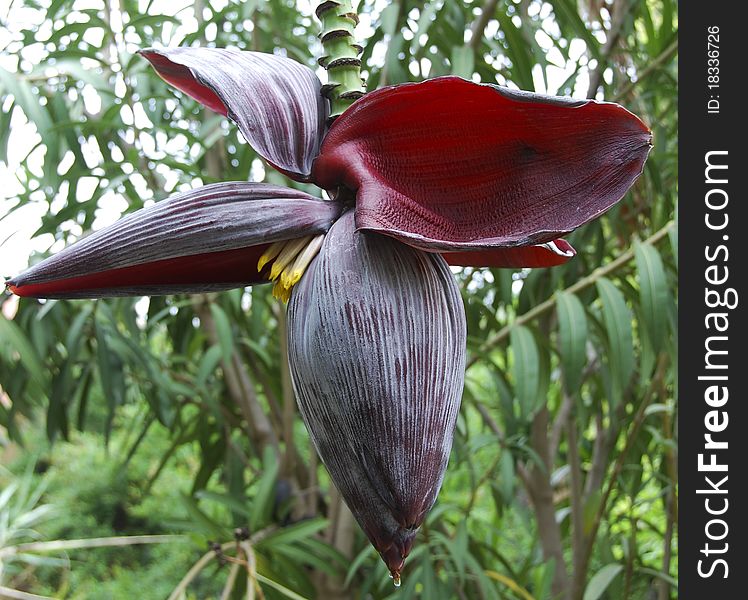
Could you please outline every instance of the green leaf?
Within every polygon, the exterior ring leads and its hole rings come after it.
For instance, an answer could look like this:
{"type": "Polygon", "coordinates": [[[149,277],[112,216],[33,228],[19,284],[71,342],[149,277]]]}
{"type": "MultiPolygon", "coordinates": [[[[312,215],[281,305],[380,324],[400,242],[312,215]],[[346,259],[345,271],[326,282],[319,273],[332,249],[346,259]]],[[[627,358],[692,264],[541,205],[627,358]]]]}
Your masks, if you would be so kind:
{"type": "Polygon", "coordinates": [[[548,561],[540,565],[535,569],[534,578],[535,587],[534,592],[535,597],[539,599],[551,597],[551,589],[555,571],[555,559],[551,557],[548,561]]]}
{"type": "Polygon", "coordinates": [[[658,252],[653,246],[637,242],[634,247],[640,287],[642,321],[650,337],[655,353],[659,352],[664,342],[667,323],[667,309],[669,298],[667,280],[662,260],[658,252]]]}
{"type": "Polygon", "coordinates": [[[4,316],[0,315],[0,337],[7,349],[12,352],[17,352],[19,360],[26,370],[31,380],[42,389],[45,387],[46,375],[42,362],[40,358],[20,327],[15,322],[7,320],[4,316]]]}
{"type": "Polygon", "coordinates": [[[672,0],[663,0],[662,5],[662,19],[658,37],[659,37],[660,47],[657,49],[661,52],[664,47],[671,39],[673,35],[673,15],[674,13],[672,0]]]}
{"type": "Polygon", "coordinates": [[[652,345],[651,336],[644,331],[640,332],[639,349],[639,357],[638,366],[640,375],[638,385],[639,390],[642,395],[650,384],[650,377],[656,365],[657,360],[657,356],[652,345]]]}
{"type": "Polygon", "coordinates": [[[154,15],[147,15],[138,16],[132,19],[124,28],[130,28],[141,29],[147,26],[157,27],[161,27],[168,22],[180,25],[181,21],[175,17],[162,14],[154,15]]]}
{"type": "Polygon", "coordinates": [[[65,100],[61,95],[54,95],[50,101],[49,106],[57,124],[54,128],[54,132],[62,135],[66,142],[68,148],[72,152],[79,167],[85,168],[86,163],[81,150],[81,143],[77,136],[76,128],[77,124],[71,120],[65,100]]]}
{"type": "Polygon", "coordinates": [[[515,475],[514,458],[509,450],[502,450],[499,462],[499,479],[496,483],[503,497],[504,501],[508,501],[514,497],[515,475]]]}
{"type": "Polygon", "coordinates": [[[116,409],[123,404],[125,387],[122,371],[122,362],[119,357],[109,346],[107,340],[107,327],[97,321],[95,334],[97,342],[97,360],[102,389],[107,400],[108,410],[105,432],[105,436],[107,443],[110,435],[116,409]]]}
{"type": "Polygon", "coordinates": [[[43,143],[46,147],[46,153],[44,159],[44,170],[45,184],[56,188],[57,178],[56,172],[60,157],[60,143],[57,134],[53,132],[53,121],[46,107],[41,105],[38,98],[27,81],[18,75],[11,73],[0,66],[0,91],[4,90],[14,96],[16,105],[20,106],[29,121],[35,125],[43,143]]]}
{"type": "MultiPolygon", "coordinates": [[[[88,84],[101,93],[108,94],[112,94],[111,84],[104,75],[100,68],[94,69],[87,69],[82,66],[78,60],[61,58],[55,61],[53,65],[41,65],[31,72],[41,75],[46,68],[52,68],[56,70],[61,74],[81,82],[88,84]]],[[[58,96],[64,100],[63,95],[58,96]]],[[[85,29],[87,25],[83,24],[85,29]]]]}
{"type": "Polygon", "coordinates": [[[585,24],[580,17],[576,0],[548,0],[553,7],[554,12],[559,23],[563,29],[570,29],[580,38],[585,41],[588,50],[595,58],[599,57],[599,53],[600,45],[590,30],[585,24]]]}
{"type": "Polygon", "coordinates": [[[76,426],[80,431],[84,431],[86,426],[86,420],[91,387],[93,379],[93,368],[90,363],[85,368],[81,376],[78,381],[74,396],[74,404],[77,404],[77,413],[76,426]]]}
{"type": "MultiPolygon", "coordinates": [[[[424,567],[420,562],[417,567],[408,573],[408,577],[404,579],[405,583],[398,591],[398,595],[404,598],[413,598],[417,597],[416,592],[416,585],[420,583],[423,577],[423,573],[424,567]]],[[[411,561],[413,561],[413,556],[411,553],[411,561]]],[[[426,598],[423,594],[421,597],[426,598]]]]}
{"type": "Polygon", "coordinates": [[[195,499],[186,494],[181,493],[180,498],[190,517],[190,523],[196,531],[199,531],[211,539],[218,540],[224,539],[229,536],[227,529],[210,517],[203,511],[199,507],[195,499]]]}
{"type": "Polygon", "coordinates": [[[282,528],[262,539],[262,541],[257,543],[257,548],[272,548],[281,544],[290,544],[312,536],[326,527],[328,523],[327,519],[319,518],[306,520],[287,527],[282,528]]]}
{"type": "Polygon", "coordinates": [[[640,567],[636,570],[640,573],[651,575],[656,578],[666,582],[674,588],[678,588],[678,580],[667,574],[657,570],[646,567],[640,567]]]}
{"type": "Polygon", "coordinates": [[[386,73],[386,80],[388,84],[402,83],[408,80],[408,73],[403,65],[404,61],[399,56],[403,50],[405,45],[404,37],[402,33],[398,33],[391,38],[385,57],[385,62],[383,72],[386,73]]]}
{"type": "Polygon", "coordinates": [[[462,46],[455,46],[452,50],[451,60],[452,70],[452,74],[463,78],[470,79],[472,76],[474,68],[474,51],[470,46],[466,45],[462,46]]]}
{"type": "Polygon", "coordinates": [[[282,555],[289,558],[297,565],[307,565],[318,571],[326,573],[332,576],[337,575],[338,571],[336,565],[318,556],[314,553],[305,548],[288,545],[284,545],[273,546],[273,553],[282,555]]]}
{"type": "Polygon", "coordinates": [[[512,368],[515,396],[519,403],[521,414],[526,418],[530,418],[538,402],[538,395],[540,384],[540,360],[537,345],[531,331],[526,326],[518,326],[512,329],[510,336],[510,342],[513,358],[512,368]]]}
{"type": "Polygon", "coordinates": [[[206,500],[216,502],[225,506],[238,515],[249,516],[249,511],[248,506],[240,500],[227,494],[222,494],[205,490],[201,490],[195,493],[195,497],[199,500],[206,500]]]}
{"type": "Polygon", "coordinates": [[[308,600],[290,589],[275,581],[264,576],[258,572],[257,575],[257,580],[275,589],[280,592],[283,596],[292,600],[308,600]]]}
{"type": "Polygon", "coordinates": [[[609,347],[608,364],[610,368],[613,384],[611,402],[616,403],[621,399],[623,393],[631,378],[634,368],[634,355],[632,329],[633,315],[627,306],[623,295],[609,279],[602,278],[597,281],[597,288],[602,304],[604,322],[607,333],[609,347]]]}
{"type": "Polygon", "coordinates": [[[273,508],[274,495],[276,480],[279,469],[279,464],[277,459],[271,448],[266,447],[263,456],[263,471],[259,481],[257,491],[252,500],[250,518],[249,520],[250,530],[254,531],[267,524],[273,508]]]}
{"type": "Polygon", "coordinates": [[[641,14],[646,34],[647,49],[649,54],[654,57],[657,53],[660,45],[650,9],[647,2],[641,2],[641,14]]]}
{"type": "Polygon", "coordinates": [[[65,339],[65,345],[68,355],[60,368],[60,372],[54,379],[47,414],[47,433],[49,438],[53,439],[59,431],[64,438],[68,439],[68,415],[67,410],[73,396],[73,387],[77,382],[80,375],[79,354],[84,335],[83,330],[93,310],[93,304],[87,303],[72,322],[65,339]]]}
{"type": "Polygon", "coordinates": [[[195,381],[198,387],[202,387],[205,385],[210,375],[214,373],[216,368],[224,353],[222,346],[216,345],[211,347],[205,352],[200,361],[197,376],[195,381]]]}
{"type": "Polygon", "coordinates": [[[482,598],[494,600],[499,598],[496,588],[492,583],[486,573],[485,567],[471,554],[468,554],[465,558],[470,571],[477,580],[482,598]]]}
{"type": "Polygon", "coordinates": [[[355,575],[370,556],[373,556],[375,551],[372,545],[366,544],[364,547],[350,564],[347,571],[344,583],[344,587],[348,588],[349,585],[355,575]]]}
{"type": "Polygon", "coordinates": [[[623,566],[617,563],[612,563],[605,566],[596,573],[591,579],[584,592],[583,600],[598,600],[602,595],[616,576],[622,571],[623,566]]]}
{"type": "Polygon", "coordinates": [[[222,353],[222,359],[226,364],[230,364],[233,354],[233,339],[230,322],[225,312],[218,304],[212,303],[210,307],[214,322],[222,353]]]}
{"type": "Polygon", "coordinates": [[[268,369],[273,363],[273,358],[267,347],[248,337],[245,337],[240,340],[241,344],[249,349],[253,355],[259,359],[268,369]]]}
{"type": "Polygon", "coordinates": [[[392,36],[395,34],[397,27],[400,8],[400,2],[393,2],[385,7],[382,11],[380,19],[383,32],[387,35],[392,36]]]}
{"type": "Polygon", "coordinates": [[[559,350],[564,377],[564,384],[568,394],[576,394],[581,384],[583,370],[587,362],[586,347],[588,332],[586,313],[580,300],[573,293],[563,292],[558,296],[556,305],[559,325],[559,350]]]}
{"type": "MultiPolygon", "coordinates": [[[[327,561],[329,565],[334,565],[339,568],[347,568],[351,560],[328,543],[320,539],[315,535],[310,535],[299,540],[297,544],[301,547],[313,552],[317,556],[327,561]]],[[[325,526],[329,526],[329,521],[325,521],[325,526]]]]}
{"type": "Polygon", "coordinates": [[[418,28],[415,34],[413,43],[419,46],[421,45],[420,37],[427,33],[430,27],[435,20],[435,15],[439,7],[438,3],[429,1],[421,11],[418,23],[418,28]]]}
{"type": "Polygon", "coordinates": [[[678,233],[679,229],[678,220],[678,210],[675,211],[674,225],[669,232],[669,239],[672,251],[674,263],[676,268],[678,268],[678,258],[679,254],[678,247],[678,233]]]}
{"type": "Polygon", "coordinates": [[[469,552],[468,548],[469,538],[466,521],[462,520],[458,525],[456,534],[455,535],[454,544],[449,544],[447,548],[452,550],[451,554],[458,574],[461,580],[465,578],[465,565],[464,558],[469,552]]]}
{"type": "Polygon", "coordinates": [[[498,19],[506,40],[506,53],[509,57],[512,63],[511,74],[511,78],[521,89],[533,89],[534,85],[532,76],[533,60],[532,54],[519,28],[515,25],[510,16],[503,11],[499,11],[498,19]]]}
{"type": "Polygon", "coordinates": [[[8,161],[8,143],[10,138],[11,130],[10,126],[14,104],[11,104],[7,111],[0,111],[0,161],[7,163],[8,161]]]}
{"type": "Polygon", "coordinates": [[[584,534],[591,534],[596,516],[599,510],[602,499],[602,495],[599,489],[590,493],[584,504],[582,513],[583,527],[584,534]]]}
{"type": "Polygon", "coordinates": [[[422,590],[422,597],[436,600],[440,600],[439,588],[437,585],[436,578],[433,565],[431,561],[431,557],[427,555],[421,563],[422,567],[420,582],[423,587],[422,590]]]}
{"type": "Polygon", "coordinates": [[[47,130],[52,128],[52,122],[48,114],[39,102],[28,82],[17,74],[13,74],[0,66],[0,90],[13,95],[15,99],[16,104],[22,108],[27,118],[39,128],[47,130]]]}

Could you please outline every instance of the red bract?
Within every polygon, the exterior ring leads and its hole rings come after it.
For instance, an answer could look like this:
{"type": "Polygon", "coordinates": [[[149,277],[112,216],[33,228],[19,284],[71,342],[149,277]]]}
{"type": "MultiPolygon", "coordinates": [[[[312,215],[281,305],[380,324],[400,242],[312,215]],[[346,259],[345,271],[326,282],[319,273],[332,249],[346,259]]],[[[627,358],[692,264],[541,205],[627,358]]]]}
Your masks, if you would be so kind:
{"type": "Polygon", "coordinates": [[[20,296],[74,298],[218,290],[276,280],[275,293],[287,300],[297,281],[289,315],[290,364],[300,410],[319,453],[354,514],[396,579],[418,528],[436,498],[447,463],[464,379],[465,325],[461,300],[447,264],[472,266],[541,267],[566,263],[576,252],[560,237],[603,213],[621,198],[643,170],[652,136],[639,119],[617,104],[549,97],[447,77],[379,89],[358,100],[327,129],[328,106],[313,71],[284,57],[231,50],[185,48],[142,52],[166,81],[232,120],[261,157],[294,180],[317,183],[333,200],[323,200],[296,190],[249,182],[219,183],[183,193],[136,212],[34,266],[6,284],[20,296]]]}
{"type": "Polygon", "coordinates": [[[378,231],[425,250],[479,250],[523,246],[551,241],[603,213],[621,198],[641,172],[650,146],[651,134],[638,118],[615,104],[544,97],[490,85],[478,85],[456,77],[444,77],[428,81],[385,88],[366,95],[341,116],[327,135],[313,169],[313,178],[322,188],[333,189],[341,183],[356,192],[356,224],[359,229],[378,231]]]}

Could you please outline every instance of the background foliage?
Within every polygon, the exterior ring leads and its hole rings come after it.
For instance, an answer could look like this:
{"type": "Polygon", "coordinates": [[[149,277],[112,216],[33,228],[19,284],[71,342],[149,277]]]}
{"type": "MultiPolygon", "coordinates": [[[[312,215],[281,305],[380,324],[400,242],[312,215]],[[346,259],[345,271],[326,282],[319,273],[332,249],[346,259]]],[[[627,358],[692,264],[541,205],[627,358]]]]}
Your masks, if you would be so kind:
{"type": "MultiPolygon", "coordinates": [[[[61,598],[167,597],[247,597],[257,583],[267,598],[454,598],[583,600],[674,597],[677,567],[676,312],[677,6],[673,0],[451,0],[386,2],[361,0],[359,33],[369,88],[450,73],[539,91],[620,101],[652,127],[656,142],[643,176],[619,206],[569,237],[579,254],[569,265],[547,270],[462,270],[457,273],[468,312],[470,364],[455,446],[440,498],[421,532],[398,591],[319,466],[296,410],[285,359],[285,313],[265,286],[210,296],[68,302],[3,299],[0,338],[0,454],[7,469],[0,471],[0,586],[61,598]],[[92,550],[93,542],[58,543],[82,538],[120,539],[121,544],[92,550]],[[171,533],[182,537],[114,538],[171,533]]],[[[43,216],[36,235],[54,251],[88,231],[172,192],[214,181],[248,179],[294,185],[264,165],[228,122],[166,86],[134,52],[150,45],[214,45],[283,53],[311,66],[321,51],[311,5],[281,0],[162,2],[155,0],[33,0],[11,4],[0,17],[7,30],[0,39],[0,156],[17,189],[4,219],[33,205],[43,216]]]]}

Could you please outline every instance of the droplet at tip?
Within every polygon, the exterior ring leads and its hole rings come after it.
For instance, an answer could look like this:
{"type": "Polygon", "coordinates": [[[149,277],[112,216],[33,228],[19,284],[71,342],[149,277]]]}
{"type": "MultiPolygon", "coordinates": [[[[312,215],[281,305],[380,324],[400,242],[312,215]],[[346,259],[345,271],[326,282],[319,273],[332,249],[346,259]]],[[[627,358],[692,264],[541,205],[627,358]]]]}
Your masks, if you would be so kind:
{"type": "Polygon", "coordinates": [[[401,576],[399,571],[397,570],[390,570],[389,576],[393,581],[393,585],[396,587],[400,587],[401,583],[401,576]]]}

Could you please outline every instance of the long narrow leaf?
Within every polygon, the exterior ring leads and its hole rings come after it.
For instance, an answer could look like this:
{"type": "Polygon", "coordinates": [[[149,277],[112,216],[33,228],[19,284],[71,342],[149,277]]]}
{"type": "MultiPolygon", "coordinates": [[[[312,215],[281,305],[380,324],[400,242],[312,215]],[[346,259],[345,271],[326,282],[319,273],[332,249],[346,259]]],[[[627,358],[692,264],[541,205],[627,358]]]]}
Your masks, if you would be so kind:
{"type": "Polygon", "coordinates": [[[616,403],[620,400],[624,390],[631,378],[634,368],[634,355],[632,330],[633,316],[626,304],[622,293],[609,279],[601,278],[597,283],[597,288],[602,304],[603,318],[607,334],[609,347],[608,363],[610,367],[613,387],[611,402],[616,403]]]}
{"type": "Polygon", "coordinates": [[[538,348],[533,335],[526,326],[518,326],[513,328],[510,337],[510,341],[513,359],[512,367],[515,395],[520,407],[521,413],[525,418],[530,418],[537,404],[540,385],[540,361],[538,348]]]}
{"type": "Polygon", "coordinates": [[[668,291],[668,285],[662,260],[656,248],[650,245],[638,243],[634,246],[639,280],[641,300],[641,312],[644,324],[655,352],[659,352],[663,345],[667,325],[668,291]]]}
{"type": "Polygon", "coordinates": [[[559,349],[564,377],[564,384],[568,393],[575,394],[581,383],[582,371],[587,361],[586,356],[586,346],[588,334],[586,314],[580,300],[572,293],[565,292],[559,295],[556,303],[559,326],[559,349]]]}

